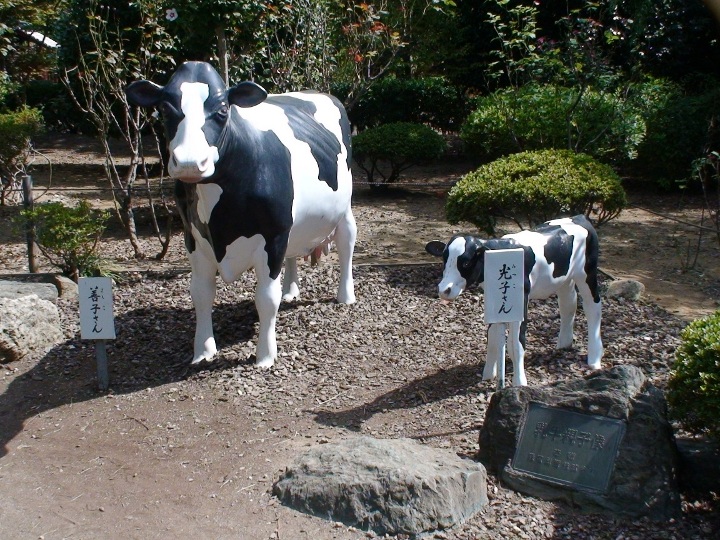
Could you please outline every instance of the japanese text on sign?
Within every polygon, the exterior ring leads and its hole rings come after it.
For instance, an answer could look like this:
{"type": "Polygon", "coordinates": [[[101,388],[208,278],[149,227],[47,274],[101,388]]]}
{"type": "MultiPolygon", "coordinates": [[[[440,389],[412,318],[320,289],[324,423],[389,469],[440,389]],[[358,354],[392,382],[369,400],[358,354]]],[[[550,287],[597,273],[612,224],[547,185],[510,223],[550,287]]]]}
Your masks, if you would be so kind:
{"type": "Polygon", "coordinates": [[[553,408],[531,402],[513,462],[513,468],[543,478],[547,478],[560,483],[603,491],[606,489],[611,475],[619,444],[625,432],[625,423],[619,420],[602,417],[553,408]]]}
{"type": "Polygon", "coordinates": [[[508,249],[504,250],[487,250],[484,257],[484,278],[485,320],[486,324],[505,322],[522,321],[524,317],[524,251],[520,249],[508,249]]]}
{"type": "Polygon", "coordinates": [[[78,285],[80,308],[81,339],[115,339],[115,332],[112,301],[112,280],[108,278],[80,278],[78,285]]]}

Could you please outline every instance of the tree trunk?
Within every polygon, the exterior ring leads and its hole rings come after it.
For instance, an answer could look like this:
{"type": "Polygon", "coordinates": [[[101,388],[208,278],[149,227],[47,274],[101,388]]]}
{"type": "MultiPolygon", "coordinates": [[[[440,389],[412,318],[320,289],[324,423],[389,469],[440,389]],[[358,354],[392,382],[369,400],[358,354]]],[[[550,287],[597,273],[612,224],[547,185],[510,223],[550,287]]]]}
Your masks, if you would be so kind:
{"type": "Polygon", "coordinates": [[[223,26],[218,26],[216,29],[216,34],[218,45],[218,51],[221,73],[224,79],[226,86],[229,86],[229,72],[228,63],[227,42],[225,32],[223,26]]]}

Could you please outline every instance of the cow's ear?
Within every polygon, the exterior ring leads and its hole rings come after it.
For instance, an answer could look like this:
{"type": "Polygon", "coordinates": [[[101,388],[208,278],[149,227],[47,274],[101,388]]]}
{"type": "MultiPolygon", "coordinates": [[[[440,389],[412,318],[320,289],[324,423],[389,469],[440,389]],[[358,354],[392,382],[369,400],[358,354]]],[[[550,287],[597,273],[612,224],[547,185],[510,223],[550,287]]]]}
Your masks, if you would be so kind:
{"type": "Polygon", "coordinates": [[[144,80],[140,80],[132,83],[126,87],[125,92],[128,98],[130,104],[142,107],[152,107],[157,105],[160,101],[162,93],[163,87],[156,84],[150,81],[144,80]]]}
{"type": "Polygon", "coordinates": [[[232,87],[228,91],[228,99],[231,104],[245,108],[254,106],[264,101],[267,97],[267,91],[263,88],[255,83],[248,81],[244,81],[232,87]]]}
{"type": "Polygon", "coordinates": [[[441,257],[446,247],[446,244],[440,241],[435,240],[427,243],[424,249],[430,254],[437,257],[441,257]]]}

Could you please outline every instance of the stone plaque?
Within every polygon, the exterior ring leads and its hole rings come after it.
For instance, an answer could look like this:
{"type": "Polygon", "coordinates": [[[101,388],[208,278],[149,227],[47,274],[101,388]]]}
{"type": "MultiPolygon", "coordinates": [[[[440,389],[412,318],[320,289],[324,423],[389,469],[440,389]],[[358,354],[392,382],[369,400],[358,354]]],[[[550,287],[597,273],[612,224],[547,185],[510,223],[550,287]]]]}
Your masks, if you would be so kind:
{"type": "Polygon", "coordinates": [[[550,480],[557,483],[602,492],[607,490],[620,442],[625,434],[625,421],[550,407],[531,401],[512,463],[514,469],[535,477],[550,480]]]}

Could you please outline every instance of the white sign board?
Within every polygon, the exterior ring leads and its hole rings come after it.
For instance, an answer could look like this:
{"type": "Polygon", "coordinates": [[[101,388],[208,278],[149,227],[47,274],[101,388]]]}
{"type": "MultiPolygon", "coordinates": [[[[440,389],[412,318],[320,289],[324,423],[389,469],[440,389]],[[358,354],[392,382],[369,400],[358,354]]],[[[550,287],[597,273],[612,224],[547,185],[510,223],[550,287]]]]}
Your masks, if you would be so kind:
{"type": "Polygon", "coordinates": [[[115,332],[113,310],[112,279],[103,277],[95,278],[80,278],[78,284],[80,312],[81,339],[92,339],[96,340],[115,339],[115,332]]]}
{"type": "Polygon", "coordinates": [[[487,250],[484,255],[484,280],[485,320],[486,324],[520,321],[524,320],[524,252],[522,248],[517,249],[487,250]]]}

